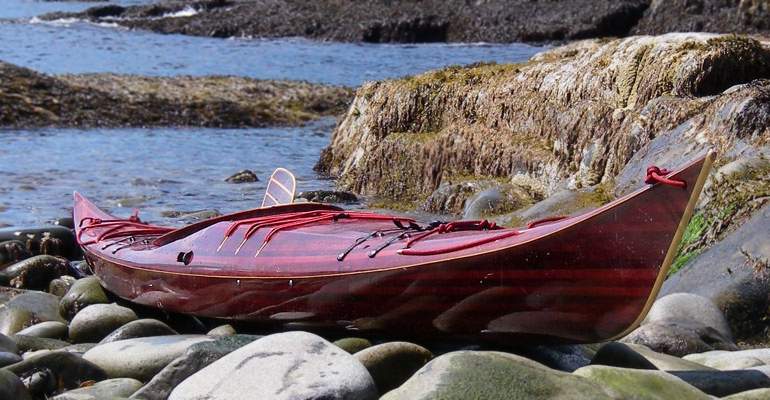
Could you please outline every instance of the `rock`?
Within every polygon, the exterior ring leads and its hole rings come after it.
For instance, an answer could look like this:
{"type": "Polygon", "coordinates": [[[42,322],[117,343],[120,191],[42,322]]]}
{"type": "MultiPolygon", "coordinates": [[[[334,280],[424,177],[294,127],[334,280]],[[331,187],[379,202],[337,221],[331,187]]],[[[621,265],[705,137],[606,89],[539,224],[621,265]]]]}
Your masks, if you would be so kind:
{"type": "Polygon", "coordinates": [[[218,210],[212,209],[210,210],[182,211],[165,211],[161,212],[161,216],[168,218],[176,218],[189,223],[214,218],[222,215],[218,210]]]}
{"type": "Polygon", "coordinates": [[[666,371],[677,371],[682,370],[686,371],[699,370],[713,370],[713,368],[691,361],[686,360],[681,358],[662,353],[656,352],[643,345],[629,343],[625,344],[638,353],[642,355],[654,365],[658,369],[666,371]]]}
{"type": "Polygon", "coordinates": [[[97,343],[80,343],[78,344],[73,344],[65,347],[60,350],[69,352],[83,356],[84,353],[97,346],[97,343]]]}
{"type": "Polygon", "coordinates": [[[24,329],[16,333],[18,335],[24,335],[42,338],[61,339],[66,338],[68,334],[68,327],[65,323],[58,321],[46,321],[34,325],[24,329]]]}
{"type": "Polygon", "coordinates": [[[71,276],[67,275],[62,276],[49,282],[48,293],[60,297],[64,297],[69,290],[77,280],[77,279],[71,276]]]}
{"type": "Polygon", "coordinates": [[[502,352],[458,351],[445,354],[434,359],[421,369],[400,387],[384,395],[381,400],[408,399],[413,400],[442,398],[447,400],[475,398],[484,399],[571,399],[578,398],[607,399],[611,398],[601,387],[582,377],[551,369],[526,358],[502,352]]]}
{"type": "Polygon", "coordinates": [[[770,28],[766,21],[770,18],[770,11],[765,3],[754,1],[732,2],[724,2],[717,0],[701,0],[695,3],[684,0],[653,0],[643,16],[632,31],[637,34],[657,34],[665,32],[682,31],[694,31],[732,33],[766,33],[770,28]]]}
{"type": "Polygon", "coordinates": [[[21,291],[5,302],[4,307],[0,307],[0,333],[7,335],[11,335],[39,322],[50,321],[64,321],[58,313],[58,297],[46,293],[34,291],[21,291]]]}
{"type": "Polygon", "coordinates": [[[710,327],[717,331],[723,337],[732,341],[732,333],[728,324],[723,314],[712,301],[706,298],[695,294],[687,293],[675,293],[658,298],[653,304],[648,314],[642,324],[654,321],[689,321],[703,326],[710,327]]]}
{"type": "Polygon", "coordinates": [[[227,324],[216,327],[207,333],[208,336],[231,336],[236,335],[237,332],[235,330],[231,325],[227,324]]]}
{"type": "Polygon", "coordinates": [[[770,389],[757,389],[743,392],[722,398],[725,400],[765,400],[770,398],[770,389]]]}
{"type": "Polygon", "coordinates": [[[21,380],[14,374],[1,368],[0,370],[0,399],[27,400],[32,400],[32,398],[21,380]]]}
{"type": "Polygon", "coordinates": [[[721,370],[743,369],[763,365],[770,365],[770,349],[751,349],[739,351],[712,351],[696,354],[690,354],[684,357],[686,360],[698,363],[721,370]]]}
{"type": "Polygon", "coordinates": [[[50,221],[51,225],[61,226],[67,228],[71,230],[75,229],[74,219],[70,216],[71,217],[66,217],[58,218],[54,220],[50,221]]]}
{"type": "Polygon", "coordinates": [[[98,400],[119,397],[129,397],[138,390],[142,386],[142,382],[129,378],[116,378],[94,383],[93,385],[69,391],[54,397],[50,400],[98,400]]]}
{"type": "MultiPolygon", "coordinates": [[[[767,227],[770,223],[770,206],[766,205],[728,235],[693,259],[667,280],[662,287],[662,293],[695,293],[710,299],[722,310],[734,334],[739,338],[748,338],[758,334],[762,336],[767,326],[766,316],[770,303],[767,294],[770,290],[770,276],[752,267],[751,259],[755,260],[770,259],[770,249],[767,245],[767,227]]],[[[742,171],[741,176],[749,175],[749,171],[742,171]]],[[[724,187],[726,183],[722,182],[716,187],[724,187]]],[[[762,185],[756,181],[753,186],[762,185]]]]}
{"type": "Polygon", "coordinates": [[[616,342],[611,342],[600,347],[591,361],[591,365],[601,365],[624,368],[654,370],[658,369],[654,364],[625,344],[616,342]]]}
{"type": "Polygon", "coordinates": [[[0,270],[3,270],[7,266],[27,258],[31,256],[22,242],[18,240],[0,241],[0,270]]]}
{"type": "Polygon", "coordinates": [[[92,276],[77,280],[67,292],[61,300],[59,309],[61,315],[68,319],[72,319],[79,311],[90,305],[97,304],[108,303],[109,301],[97,277],[92,276]]]}
{"type": "Polygon", "coordinates": [[[70,343],[61,340],[16,334],[13,337],[18,347],[20,352],[61,349],[70,345],[70,343]]]}
{"type": "Polygon", "coordinates": [[[14,353],[19,353],[18,348],[14,340],[4,334],[0,333],[0,351],[14,353]]]}
{"type": "Polygon", "coordinates": [[[681,357],[688,354],[708,351],[717,349],[724,350],[737,350],[737,346],[714,329],[695,323],[690,322],[656,321],[641,326],[621,340],[625,343],[632,343],[644,345],[654,351],[681,357]]]}
{"type": "Polygon", "coordinates": [[[258,182],[259,179],[255,173],[250,170],[246,169],[238,172],[225,179],[226,182],[231,183],[245,183],[258,182]]]}
{"type": "Polygon", "coordinates": [[[572,372],[589,364],[593,355],[585,346],[577,345],[541,345],[537,346],[530,346],[526,348],[517,349],[517,354],[524,356],[532,360],[554,369],[566,372],[572,372]]]}
{"type": "Polygon", "coordinates": [[[340,339],[332,343],[349,353],[354,354],[360,351],[372,346],[372,343],[368,340],[364,338],[351,337],[347,338],[340,339]]]}
{"type": "Polygon", "coordinates": [[[101,340],[109,334],[121,326],[137,319],[137,317],[133,310],[113,303],[111,304],[95,304],[87,306],[75,315],[69,326],[69,338],[74,343],[93,342],[97,342],[101,340]]]}
{"type": "MultiPolygon", "coordinates": [[[[24,243],[25,248],[32,254],[39,254],[59,256],[69,259],[77,259],[82,256],[82,252],[75,239],[73,231],[67,227],[59,226],[42,226],[44,227],[21,228],[6,228],[0,229],[0,242],[10,240],[18,240],[24,243]]],[[[0,76],[3,76],[5,71],[4,64],[0,64],[0,76]]]]}
{"type": "Polygon", "coordinates": [[[197,399],[206,400],[239,398],[304,399],[316,398],[335,399],[375,399],[377,395],[375,385],[366,369],[352,356],[318,336],[303,332],[288,332],[264,337],[234,351],[199,371],[178,385],[169,396],[169,400],[197,399]],[[270,365],[270,368],[256,370],[257,365],[270,365]]]}
{"type": "Polygon", "coordinates": [[[434,357],[429,350],[415,344],[406,342],[389,342],[367,348],[356,353],[354,355],[368,370],[380,393],[386,393],[402,384],[434,357]]]}
{"type": "Polygon", "coordinates": [[[78,388],[83,382],[92,381],[101,381],[107,377],[104,371],[97,366],[72,353],[60,351],[51,351],[25,359],[18,363],[8,366],[2,369],[17,375],[23,380],[33,396],[40,397],[49,395],[55,391],[78,388]]]}
{"type": "Polygon", "coordinates": [[[175,335],[179,334],[177,332],[161,321],[153,319],[139,319],[125,324],[115,330],[100,341],[101,344],[122,340],[134,338],[156,336],[175,335]]]}
{"type": "Polygon", "coordinates": [[[233,351],[259,338],[259,336],[245,335],[237,335],[233,336],[222,337],[212,341],[193,344],[180,356],[175,359],[154,376],[151,380],[130,398],[139,400],[166,400],[173,389],[180,383],[201,369],[233,351]]]}
{"type": "Polygon", "coordinates": [[[105,370],[110,378],[133,378],[145,382],[149,380],[157,373],[176,358],[183,354],[185,350],[194,344],[211,340],[213,339],[202,335],[178,335],[174,336],[165,336],[145,337],[116,341],[99,345],[84,353],[83,358],[97,365],[105,370]]]}
{"type": "Polygon", "coordinates": [[[47,289],[51,280],[59,277],[67,272],[68,268],[68,263],[66,259],[56,257],[48,255],[41,255],[29,258],[7,267],[0,272],[0,282],[16,288],[35,289],[47,289]]]}
{"type": "Polygon", "coordinates": [[[7,335],[12,335],[26,327],[33,325],[35,322],[35,318],[33,314],[26,310],[20,309],[7,309],[0,309],[0,334],[7,335]]]}
{"type": "Polygon", "coordinates": [[[359,200],[356,195],[350,192],[336,191],[317,190],[315,191],[304,191],[299,193],[296,197],[296,199],[304,199],[310,202],[346,204],[353,203],[357,203],[359,200]]]}
{"type": "Polygon", "coordinates": [[[750,390],[762,388],[770,388],[770,377],[758,371],[750,370],[736,370],[732,371],[671,371],[670,373],[704,392],[713,396],[722,397],[750,390]]]}
{"type": "Polygon", "coordinates": [[[0,351],[0,368],[22,361],[22,357],[15,353],[0,351]]]}
{"type": "Polygon", "coordinates": [[[675,399],[684,400],[695,399],[711,399],[708,395],[678,378],[663,371],[618,368],[598,365],[592,365],[574,371],[575,375],[587,378],[599,384],[619,399],[675,399]]]}

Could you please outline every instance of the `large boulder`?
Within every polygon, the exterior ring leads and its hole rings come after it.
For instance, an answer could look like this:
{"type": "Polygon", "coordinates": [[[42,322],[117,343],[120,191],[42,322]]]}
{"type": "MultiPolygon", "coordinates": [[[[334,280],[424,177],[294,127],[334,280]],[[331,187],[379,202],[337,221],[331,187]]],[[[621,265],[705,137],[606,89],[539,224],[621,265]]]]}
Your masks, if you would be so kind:
{"type": "Polygon", "coordinates": [[[175,359],[181,355],[192,345],[213,340],[214,339],[203,335],[176,335],[170,336],[142,337],[100,344],[89,350],[83,355],[84,359],[97,365],[105,371],[112,378],[133,378],[144,382],[148,381],[155,375],[175,359]]]}
{"type": "Polygon", "coordinates": [[[93,342],[97,342],[101,340],[116,329],[138,318],[134,311],[128,308],[113,304],[94,304],[86,307],[76,314],[69,326],[69,337],[74,343],[93,342]]]}
{"type": "Polygon", "coordinates": [[[225,356],[199,371],[178,385],[169,396],[169,400],[221,400],[237,398],[303,399],[377,399],[377,392],[374,382],[364,366],[349,354],[318,336],[303,332],[289,332],[263,337],[225,356]],[[270,368],[257,368],[267,364],[270,368]]]}
{"type": "Polygon", "coordinates": [[[732,332],[721,310],[709,299],[695,294],[687,293],[675,293],[658,298],[653,304],[642,324],[657,321],[686,321],[700,324],[704,326],[713,328],[723,337],[732,341],[732,332]]]}
{"type": "Polygon", "coordinates": [[[473,398],[490,400],[501,399],[507,400],[528,399],[574,399],[578,398],[603,399],[613,398],[599,385],[582,377],[551,369],[526,358],[506,353],[498,352],[457,351],[445,354],[434,359],[421,369],[400,387],[385,394],[381,400],[396,400],[400,399],[419,400],[426,399],[463,400],[473,398]]]}
{"type": "Polygon", "coordinates": [[[599,365],[593,365],[576,370],[574,374],[588,379],[603,387],[617,399],[641,399],[650,400],[657,399],[664,400],[668,399],[687,400],[707,400],[712,398],[707,394],[688,384],[679,378],[662,371],[619,368],[599,365]]]}

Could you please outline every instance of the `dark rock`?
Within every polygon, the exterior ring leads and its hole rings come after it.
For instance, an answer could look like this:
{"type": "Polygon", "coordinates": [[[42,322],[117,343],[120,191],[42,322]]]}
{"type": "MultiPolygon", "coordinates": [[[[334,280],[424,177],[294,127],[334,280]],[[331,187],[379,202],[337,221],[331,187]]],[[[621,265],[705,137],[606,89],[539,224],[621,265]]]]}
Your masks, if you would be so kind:
{"type": "Polygon", "coordinates": [[[68,263],[65,259],[47,255],[39,255],[24,260],[9,266],[0,272],[0,282],[16,288],[35,289],[47,289],[51,280],[55,279],[68,272],[68,263]]]}
{"type": "Polygon", "coordinates": [[[664,320],[647,323],[641,326],[622,339],[622,342],[640,344],[644,345],[655,351],[681,357],[688,354],[697,353],[713,350],[737,350],[737,346],[714,329],[697,323],[685,321],[668,321],[664,320]]]}
{"type": "Polygon", "coordinates": [[[243,335],[234,335],[192,345],[182,355],[178,357],[156,374],[147,384],[134,394],[131,398],[139,400],[166,400],[173,389],[180,383],[201,369],[233,351],[250,343],[261,336],[243,335]]]}
{"type": "Polygon", "coordinates": [[[375,385],[366,369],[352,356],[318,336],[303,332],[287,332],[264,337],[234,351],[195,373],[175,387],[168,400],[196,399],[201,400],[219,400],[238,398],[305,399],[309,398],[374,400],[377,396],[375,385]],[[269,368],[257,368],[261,365],[269,365],[269,368]]]}
{"type": "Polygon", "coordinates": [[[748,370],[734,370],[732,371],[670,371],[669,373],[679,378],[706,393],[718,397],[722,397],[750,390],[762,388],[770,388],[770,377],[758,371],[748,370]]]}
{"type": "Polygon", "coordinates": [[[589,365],[592,355],[587,349],[580,345],[538,345],[516,350],[517,353],[549,367],[558,370],[568,372],[572,372],[579,368],[589,365]]]}
{"type": "Polygon", "coordinates": [[[24,335],[42,338],[61,339],[66,338],[68,333],[68,327],[65,323],[58,321],[45,321],[26,328],[16,333],[16,335],[24,335]]]}
{"type": "Polygon", "coordinates": [[[140,319],[126,323],[118,328],[101,340],[100,344],[133,338],[154,336],[177,335],[178,333],[163,322],[153,319],[140,319]]]}
{"type": "Polygon", "coordinates": [[[49,282],[48,293],[60,297],[64,297],[77,280],[77,279],[71,276],[67,275],[62,276],[49,282]]]}
{"type": "Polygon", "coordinates": [[[17,345],[20,352],[47,350],[55,350],[64,348],[70,345],[70,343],[61,340],[16,334],[13,338],[17,345]]]}
{"type": "Polygon", "coordinates": [[[296,197],[298,199],[304,199],[310,202],[329,203],[357,203],[359,200],[355,194],[349,192],[339,191],[333,191],[317,190],[315,191],[304,191],[299,193],[296,197]]]}
{"type": "Polygon", "coordinates": [[[366,368],[372,377],[380,393],[386,393],[402,384],[433,358],[433,354],[428,350],[418,345],[406,342],[389,342],[367,348],[356,353],[354,355],[366,368]]]}
{"type": "Polygon", "coordinates": [[[0,369],[0,399],[17,400],[32,400],[32,398],[21,380],[14,374],[3,369],[0,369]]]}
{"type": "Polygon", "coordinates": [[[83,358],[103,368],[111,378],[118,378],[125,377],[137,379],[144,382],[148,381],[156,374],[182,354],[191,346],[198,343],[210,341],[215,339],[202,335],[176,335],[170,336],[143,337],[123,340],[98,345],[85,353],[83,358]]]}
{"type": "Polygon", "coordinates": [[[189,223],[214,218],[222,215],[218,210],[212,209],[210,210],[182,211],[165,211],[161,212],[161,216],[169,218],[176,218],[189,223]]]}
{"type": "Polygon", "coordinates": [[[0,270],[4,269],[7,266],[30,257],[31,255],[21,241],[17,240],[10,240],[1,242],[0,243],[0,270]]]}
{"type": "MultiPolygon", "coordinates": [[[[82,256],[82,252],[76,241],[72,230],[63,226],[46,226],[42,227],[22,228],[6,228],[0,229],[0,241],[13,240],[18,240],[24,243],[26,249],[33,255],[39,254],[43,254],[59,256],[69,259],[77,259],[82,256]]],[[[4,76],[4,64],[0,62],[0,76],[4,76]]],[[[0,125],[3,125],[4,115],[0,113],[0,125]]],[[[0,83],[0,87],[4,86],[0,83]]]]}
{"type": "Polygon", "coordinates": [[[69,326],[69,338],[73,343],[92,342],[97,342],[101,340],[113,331],[126,324],[137,319],[135,312],[128,308],[113,304],[95,304],[87,306],[75,315],[69,326]]]}
{"type": "Polygon", "coordinates": [[[624,368],[658,370],[655,365],[643,356],[626,345],[622,343],[614,342],[610,342],[600,347],[591,361],[590,365],[603,365],[624,368]]]}
{"type": "Polygon", "coordinates": [[[92,385],[77,389],[72,390],[51,398],[51,400],[96,400],[122,398],[130,396],[138,390],[142,386],[142,382],[129,378],[116,378],[97,382],[92,385]]]}
{"type": "Polygon", "coordinates": [[[694,31],[728,33],[767,33],[770,29],[770,10],[763,1],[743,1],[699,0],[695,1],[681,0],[654,0],[644,14],[639,23],[632,31],[636,34],[658,34],[666,32],[683,32],[694,31]]]}
{"type": "Polygon", "coordinates": [[[225,179],[226,182],[233,183],[246,183],[257,182],[260,180],[255,173],[250,170],[246,169],[238,172],[229,177],[225,179]]]}
{"type": "Polygon", "coordinates": [[[354,354],[360,351],[372,346],[372,344],[368,339],[362,338],[350,337],[352,338],[346,338],[340,339],[332,343],[349,353],[354,354]]]}
{"type": "Polygon", "coordinates": [[[50,222],[53,225],[62,226],[66,228],[74,230],[75,226],[74,221],[72,217],[63,217],[54,220],[50,222]]]}
{"type": "Polygon", "coordinates": [[[16,344],[14,340],[4,334],[0,333],[0,351],[13,353],[15,354],[19,352],[16,344]]]}
{"type": "Polygon", "coordinates": [[[22,357],[15,353],[0,351],[0,368],[22,361],[22,357]]]}
{"type": "Polygon", "coordinates": [[[72,353],[60,351],[53,351],[30,357],[18,363],[3,368],[2,370],[15,374],[23,380],[33,396],[38,397],[46,396],[58,391],[78,388],[85,381],[100,381],[107,378],[106,373],[97,366],[72,353]]]}

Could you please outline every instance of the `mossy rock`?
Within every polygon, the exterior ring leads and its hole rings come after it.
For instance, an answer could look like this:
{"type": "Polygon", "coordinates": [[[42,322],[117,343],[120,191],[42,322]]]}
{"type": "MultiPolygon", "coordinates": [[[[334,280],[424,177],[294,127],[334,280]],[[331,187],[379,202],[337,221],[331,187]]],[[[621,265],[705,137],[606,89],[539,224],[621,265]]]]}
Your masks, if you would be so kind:
{"type": "Polygon", "coordinates": [[[667,399],[688,400],[707,400],[711,397],[674,376],[662,371],[631,369],[595,365],[581,368],[574,372],[575,375],[589,379],[607,389],[608,392],[612,393],[614,398],[632,400],[663,400],[667,399]]]}

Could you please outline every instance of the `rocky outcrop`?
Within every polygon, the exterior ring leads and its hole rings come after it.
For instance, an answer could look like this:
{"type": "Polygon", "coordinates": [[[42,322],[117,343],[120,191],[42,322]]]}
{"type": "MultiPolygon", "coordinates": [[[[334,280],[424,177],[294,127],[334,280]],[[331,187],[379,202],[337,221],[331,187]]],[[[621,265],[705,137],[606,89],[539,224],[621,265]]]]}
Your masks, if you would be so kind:
{"type": "Polygon", "coordinates": [[[326,40],[375,42],[497,42],[562,40],[626,34],[642,15],[650,0],[556,0],[542,1],[516,0],[512,1],[490,0],[472,2],[463,0],[431,0],[423,1],[405,0],[387,1],[369,0],[361,1],[339,0],[312,2],[297,0],[261,0],[257,1],[203,0],[204,1],[172,2],[144,6],[122,7],[113,5],[95,8],[76,14],[59,13],[47,15],[45,19],[74,18],[114,22],[127,27],[153,30],[157,32],[219,37],[304,37],[326,40]]]}
{"type": "Polygon", "coordinates": [[[334,133],[331,144],[323,153],[317,169],[338,178],[340,188],[397,201],[422,201],[444,182],[451,182],[462,176],[480,179],[504,179],[530,193],[532,198],[543,198],[563,188],[577,189],[597,185],[616,186],[619,194],[639,184],[643,177],[642,156],[632,159],[639,152],[651,154],[650,146],[656,138],[666,137],[680,158],[657,160],[667,166],[674,166],[707,146],[716,146],[726,161],[740,152],[764,146],[770,138],[770,111],[767,104],[770,87],[770,51],[765,44],[744,37],[697,34],[671,34],[655,37],[642,36],[624,39],[582,41],[541,53],[527,63],[503,65],[492,64],[449,68],[399,80],[370,83],[360,88],[347,114],[334,133]]]}
{"type": "Polygon", "coordinates": [[[770,3],[763,0],[735,0],[731,1],[719,0],[652,0],[639,23],[633,30],[634,33],[651,34],[658,34],[676,31],[697,31],[727,33],[767,33],[770,29],[770,3]]]}
{"type": "Polygon", "coordinates": [[[49,76],[31,70],[0,62],[0,127],[38,127],[42,126],[75,127],[176,126],[245,127],[275,125],[297,125],[323,116],[336,114],[346,106],[350,97],[350,89],[301,82],[260,80],[221,76],[197,77],[145,77],[128,75],[96,74],[49,76]]]}

